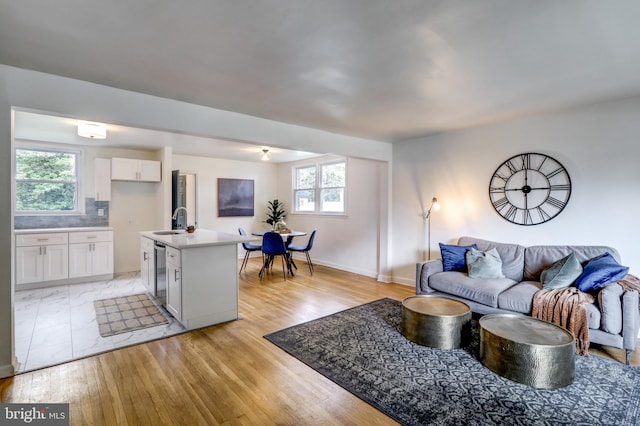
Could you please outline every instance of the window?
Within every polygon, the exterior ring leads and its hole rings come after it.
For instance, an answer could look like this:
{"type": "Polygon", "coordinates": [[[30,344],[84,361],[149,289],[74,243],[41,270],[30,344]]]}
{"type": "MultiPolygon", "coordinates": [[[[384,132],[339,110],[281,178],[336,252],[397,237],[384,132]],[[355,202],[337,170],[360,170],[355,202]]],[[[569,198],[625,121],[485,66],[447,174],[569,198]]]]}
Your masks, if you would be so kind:
{"type": "Polygon", "coordinates": [[[78,167],[79,151],[57,150],[41,148],[16,148],[15,153],[16,173],[15,171],[16,214],[79,213],[78,202],[78,167]]]}
{"type": "Polygon", "coordinates": [[[338,161],[340,162],[325,163],[309,166],[302,166],[294,169],[294,212],[301,212],[332,213],[345,213],[346,161],[338,161]]]}

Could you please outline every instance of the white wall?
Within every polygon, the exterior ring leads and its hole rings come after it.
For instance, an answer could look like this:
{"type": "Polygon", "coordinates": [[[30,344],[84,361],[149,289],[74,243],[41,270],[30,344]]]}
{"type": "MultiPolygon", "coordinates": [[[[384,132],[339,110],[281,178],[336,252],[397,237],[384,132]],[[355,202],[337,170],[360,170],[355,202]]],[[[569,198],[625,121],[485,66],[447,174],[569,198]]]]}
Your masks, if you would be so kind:
{"type": "Polygon", "coordinates": [[[197,209],[198,227],[232,233],[238,233],[238,227],[243,227],[248,232],[267,229],[267,225],[262,223],[264,219],[267,201],[277,197],[277,166],[271,163],[234,161],[210,158],[179,155],[174,155],[172,167],[183,172],[196,174],[197,209]],[[217,188],[217,178],[248,179],[254,180],[255,216],[251,217],[218,217],[217,188]]]}
{"type": "Polygon", "coordinates": [[[640,209],[640,96],[622,100],[524,118],[503,123],[443,134],[395,144],[393,152],[393,250],[394,281],[413,285],[415,281],[415,263],[422,259],[424,243],[423,224],[420,213],[428,207],[433,196],[437,196],[442,208],[431,216],[431,257],[439,257],[438,242],[454,242],[463,235],[526,245],[543,244],[599,244],[613,246],[619,250],[624,264],[631,267],[631,272],[640,275],[640,252],[636,249],[640,228],[637,213],[640,209]],[[535,226],[518,226],[506,221],[497,214],[489,201],[488,186],[493,172],[505,159],[523,152],[541,152],[558,160],[568,169],[572,182],[572,193],[568,204],[559,216],[546,223],[535,226]]]}
{"type": "MultiPolygon", "coordinates": [[[[302,161],[280,165],[278,183],[280,200],[285,202],[288,214],[286,220],[288,226],[295,230],[302,230],[310,234],[313,229],[318,229],[311,254],[313,262],[347,271],[378,278],[380,271],[378,257],[380,245],[387,243],[381,231],[380,202],[383,193],[380,183],[380,162],[349,157],[347,161],[347,215],[330,216],[324,215],[291,213],[293,204],[292,177],[292,167],[307,164],[314,164],[314,161],[302,161]]],[[[300,244],[306,243],[306,237],[302,237],[294,242],[300,244]]],[[[329,161],[332,157],[326,157],[316,161],[329,161]]]]}

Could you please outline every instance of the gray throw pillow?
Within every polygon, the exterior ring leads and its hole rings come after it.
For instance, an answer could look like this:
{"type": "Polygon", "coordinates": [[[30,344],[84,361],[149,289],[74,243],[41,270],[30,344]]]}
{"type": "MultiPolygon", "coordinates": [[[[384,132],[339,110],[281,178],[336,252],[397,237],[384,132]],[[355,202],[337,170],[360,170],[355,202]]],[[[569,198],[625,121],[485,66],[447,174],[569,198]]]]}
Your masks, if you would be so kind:
{"type": "Polygon", "coordinates": [[[472,248],[470,248],[465,255],[469,276],[469,277],[474,278],[495,279],[504,278],[502,271],[502,261],[495,247],[485,252],[472,248]]]}
{"type": "Polygon", "coordinates": [[[558,289],[568,287],[582,274],[583,269],[574,252],[571,252],[569,255],[559,260],[541,273],[540,280],[544,289],[558,289]]]}

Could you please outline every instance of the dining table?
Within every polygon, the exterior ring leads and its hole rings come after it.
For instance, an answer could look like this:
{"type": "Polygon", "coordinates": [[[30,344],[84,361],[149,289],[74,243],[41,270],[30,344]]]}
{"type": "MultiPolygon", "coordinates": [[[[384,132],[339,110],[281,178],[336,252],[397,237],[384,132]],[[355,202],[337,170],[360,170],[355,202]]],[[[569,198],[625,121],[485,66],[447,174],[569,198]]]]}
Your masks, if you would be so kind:
{"type": "MultiPolygon", "coordinates": [[[[303,231],[299,231],[289,230],[286,232],[282,232],[267,230],[253,231],[251,235],[263,237],[265,233],[270,232],[276,232],[280,234],[282,238],[288,253],[288,248],[291,243],[295,237],[302,236],[306,236],[307,232],[303,231]]],[[[294,275],[293,268],[297,269],[297,267],[290,252],[285,258],[287,258],[288,268],[289,273],[292,277],[294,275]]]]}

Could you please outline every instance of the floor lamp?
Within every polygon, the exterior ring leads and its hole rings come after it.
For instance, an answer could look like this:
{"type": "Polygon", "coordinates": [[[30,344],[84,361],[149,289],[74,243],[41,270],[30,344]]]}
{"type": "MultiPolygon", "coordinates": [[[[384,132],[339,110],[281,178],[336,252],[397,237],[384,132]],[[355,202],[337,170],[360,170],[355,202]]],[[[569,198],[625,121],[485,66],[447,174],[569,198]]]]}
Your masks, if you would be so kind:
{"type": "MultiPolygon", "coordinates": [[[[427,212],[423,214],[423,218],[426,222],[427,234],[427,246],[428,260],[430,260],[430,218],[431,212],[440,210],[440,206],[436,197],[433,197],[431,204],[427,212]]],[[[424,259],[424,253],[423,255],[423,261],[424,259]]]]}

